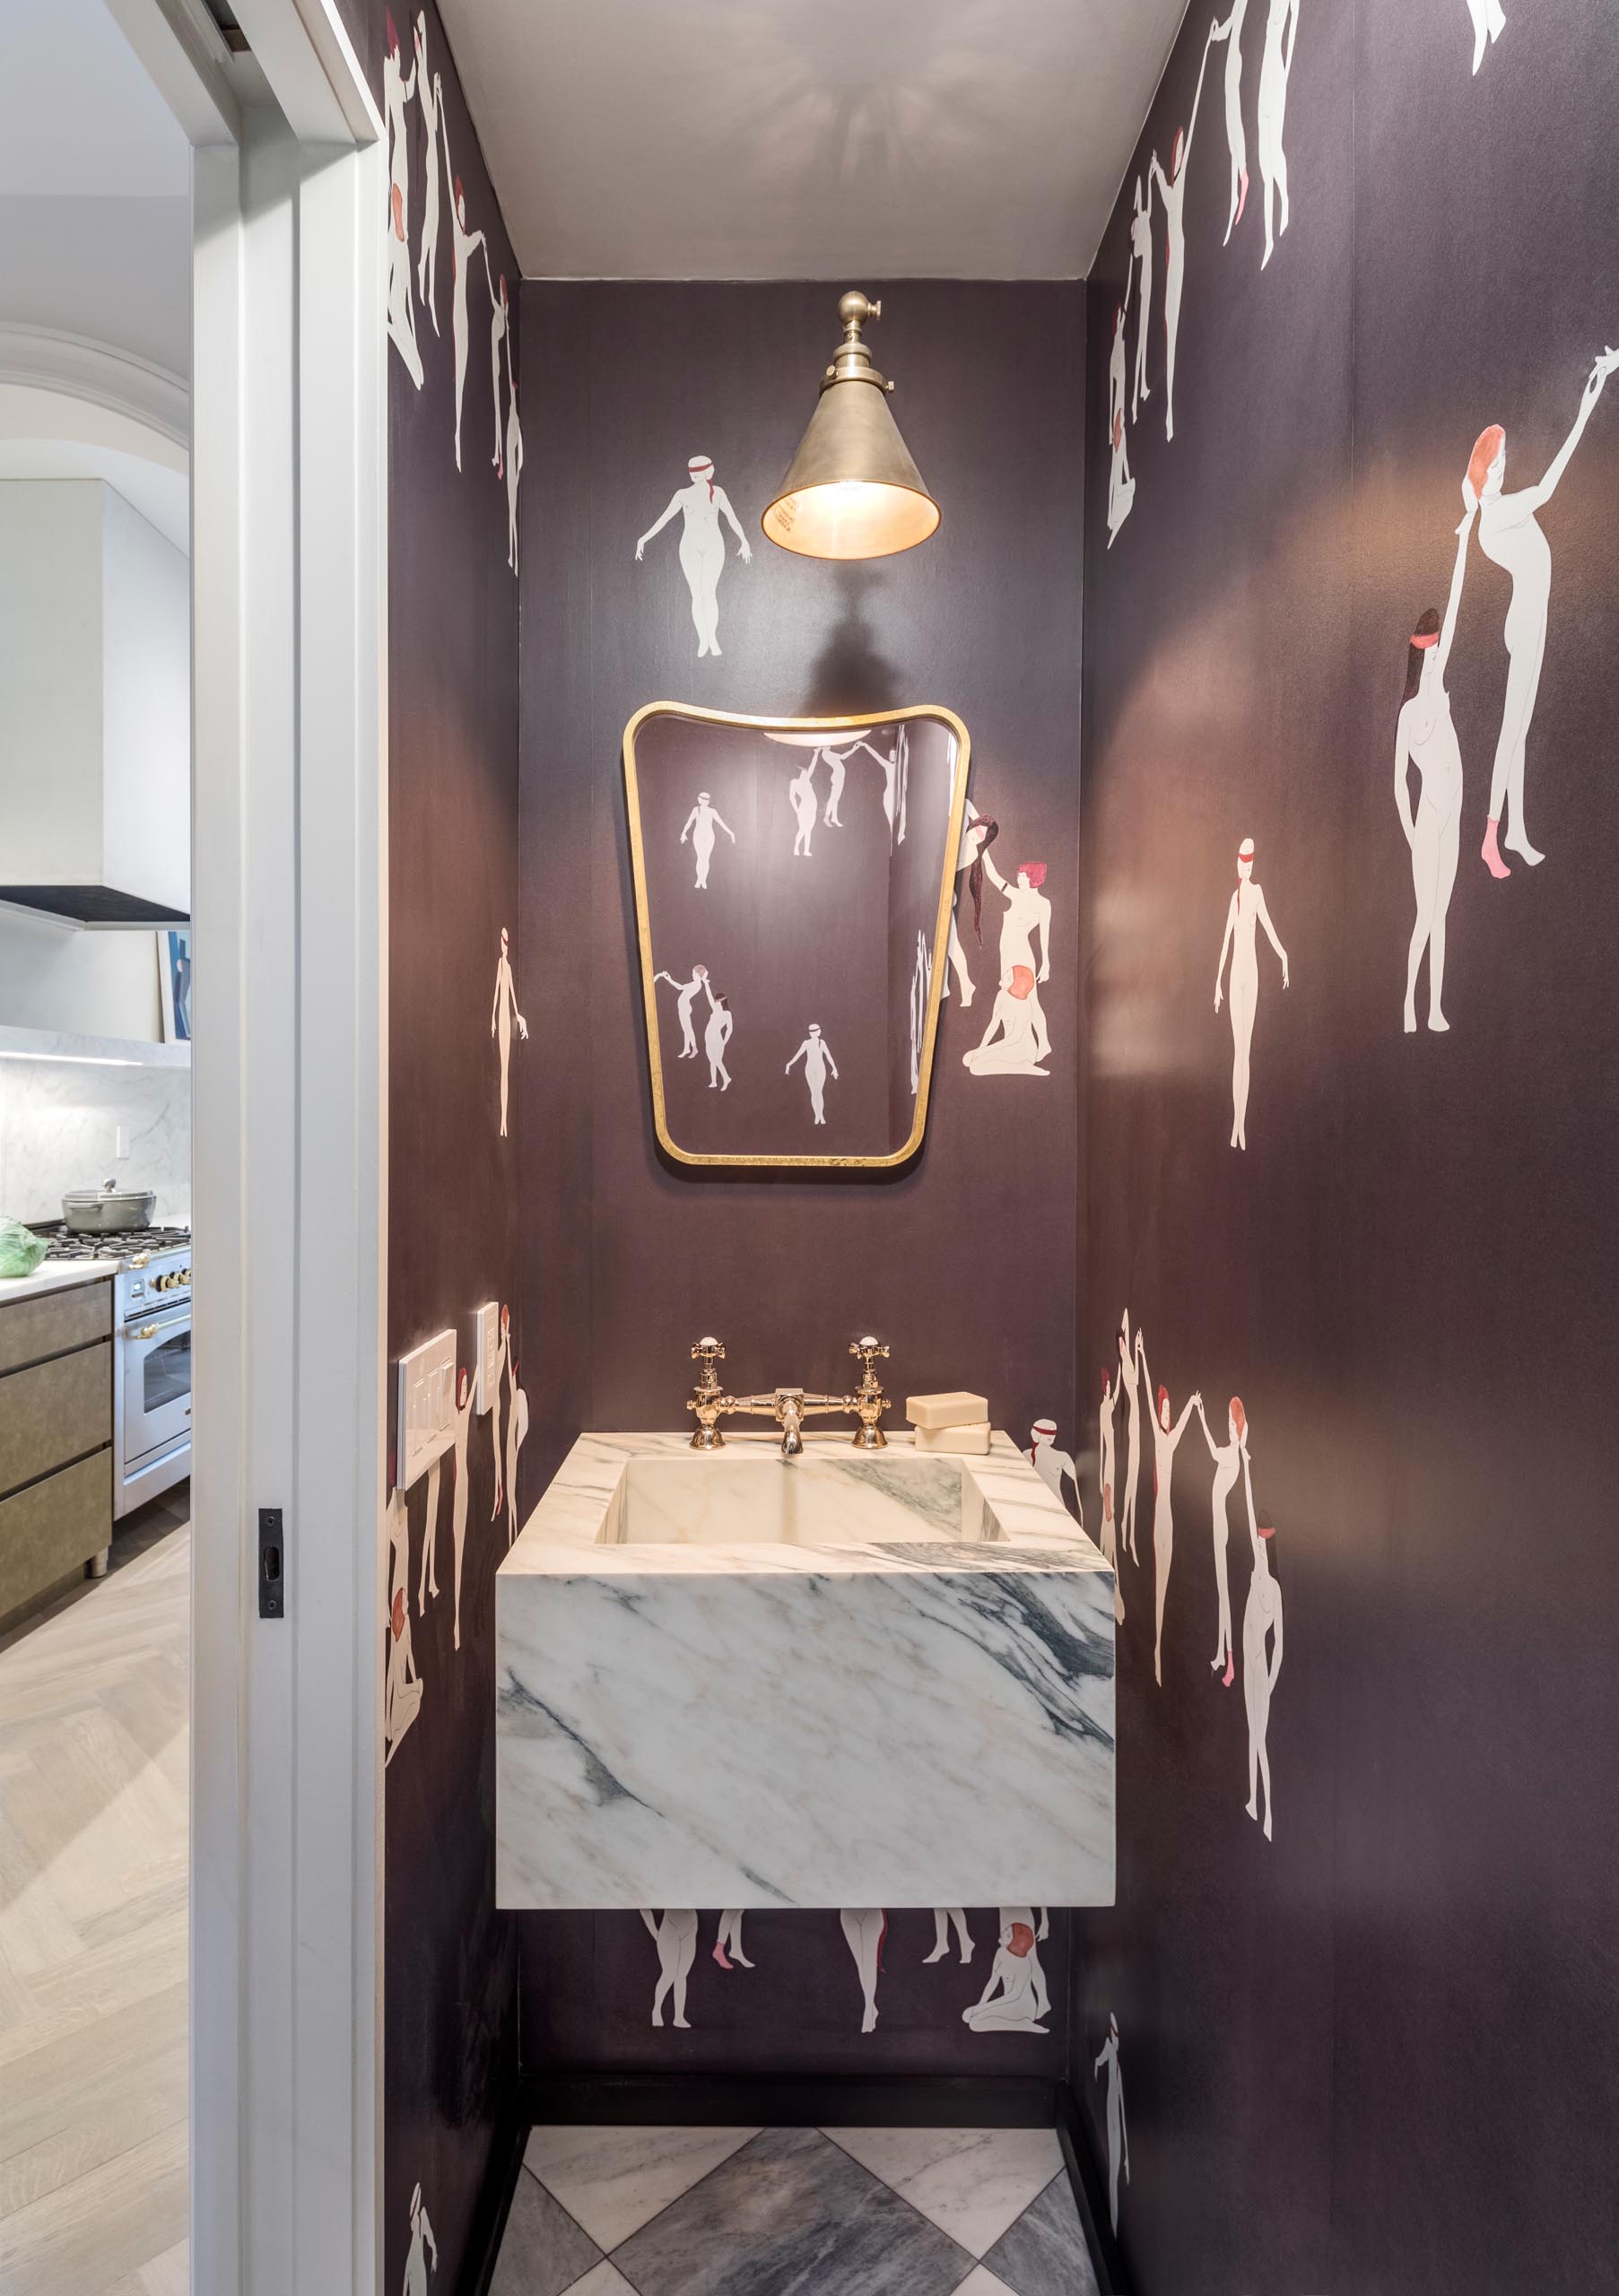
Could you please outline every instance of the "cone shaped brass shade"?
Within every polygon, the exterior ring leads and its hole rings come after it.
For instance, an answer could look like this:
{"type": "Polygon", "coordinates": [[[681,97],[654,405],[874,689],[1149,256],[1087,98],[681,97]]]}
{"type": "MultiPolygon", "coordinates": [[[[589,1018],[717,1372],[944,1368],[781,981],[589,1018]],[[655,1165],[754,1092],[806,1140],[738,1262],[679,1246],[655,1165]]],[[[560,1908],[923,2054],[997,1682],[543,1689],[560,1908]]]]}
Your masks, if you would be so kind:
{"type": "Polygon", "coordinates": [[[796,553],[823,559],[856,560],[890,554],[913,547],[933,535],[941,516],[907,449],[887,405],[888,384],[874,367],[859,330],[866,318],[880,315],[881,307],[851,291],[838,307],[845,326],[845,340],[822,383],[822,395],[788,474],[761,522],[767,538],[796,553]]]}

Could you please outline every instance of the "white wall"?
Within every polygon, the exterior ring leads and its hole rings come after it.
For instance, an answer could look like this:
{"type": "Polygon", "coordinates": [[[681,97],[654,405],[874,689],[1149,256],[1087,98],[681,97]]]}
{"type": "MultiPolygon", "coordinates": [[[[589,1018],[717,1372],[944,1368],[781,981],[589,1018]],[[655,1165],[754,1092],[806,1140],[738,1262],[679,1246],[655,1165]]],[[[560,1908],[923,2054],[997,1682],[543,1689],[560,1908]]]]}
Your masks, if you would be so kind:
{"type": "Polygon", "coordinates": [[[0,850],[4,883],[94,883],[101,867],[102,694],[98,668],[102,647],[102,483],[97,481],[6,481],[0,488],[0,850]]]}
{"type": "Polygon", "coordinates": [[[187,1224],[190,1218],[190,1072],[187,1068],[103,1066],[72,1061],[16,1061],[0,1057],[0,1214],[26,1221],[60,1220],[62,1195],[69,1188],[94,1187],[111,1174],[122,1187],[152,1188],[156,1196],[153,1220],[161,1224],[187,1224]],[[120,1128],[126,1153],[118,1157],[120,1128]]]}
{"type": "Polygon", "coordinates": [[[37,885],[103,883],[186,912],[189,902],[189,567],[185,556],[100,480],[0,481],[0,883],[37,885]]]}
{"type": "Polygon", "coordinates": [[[0,1025],[71,1034],[160,1041],[161,1031],[156,935],[149,930],[91,931],[0,905],[0,1025]]]}
{"type": "Polygon", "coordinates": [[[102,487],[103,530],[103,811],[105,861],[110,882],[187,913],[189,906],[190,709],[189,566],[187,558],[109,487],[102,487]]]}

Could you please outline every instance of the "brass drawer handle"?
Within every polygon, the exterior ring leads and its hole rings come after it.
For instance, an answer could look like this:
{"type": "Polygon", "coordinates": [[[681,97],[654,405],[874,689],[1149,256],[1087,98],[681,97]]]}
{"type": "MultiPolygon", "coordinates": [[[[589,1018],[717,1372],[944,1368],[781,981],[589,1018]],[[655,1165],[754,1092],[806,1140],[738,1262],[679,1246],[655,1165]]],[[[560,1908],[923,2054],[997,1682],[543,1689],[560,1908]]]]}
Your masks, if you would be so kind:
{"type": "Polygon", "coordinates": [[[159,1326],[155,1323],[139,1327],[136,1334],[137,1338],[144,1340],[154,1337],[158,1335],[159,1326]]]}

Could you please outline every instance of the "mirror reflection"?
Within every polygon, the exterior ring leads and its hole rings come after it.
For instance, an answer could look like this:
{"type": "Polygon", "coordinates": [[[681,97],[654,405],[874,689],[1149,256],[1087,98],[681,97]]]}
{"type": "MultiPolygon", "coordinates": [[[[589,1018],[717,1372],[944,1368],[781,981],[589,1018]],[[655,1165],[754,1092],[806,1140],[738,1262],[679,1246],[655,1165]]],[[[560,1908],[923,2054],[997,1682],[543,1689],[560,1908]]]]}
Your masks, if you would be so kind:
{"type": "Polygon", "coordinates": [[[681,1161],[748,1165],[898,1164],[918,1150],[924,1132],[969,761],[967,731],[949,711],[920,707],[857,719],[749,719],[663,702],[640,711],[625,731],[624,761],[654,1114],[660,1144],[681,1161]]]}

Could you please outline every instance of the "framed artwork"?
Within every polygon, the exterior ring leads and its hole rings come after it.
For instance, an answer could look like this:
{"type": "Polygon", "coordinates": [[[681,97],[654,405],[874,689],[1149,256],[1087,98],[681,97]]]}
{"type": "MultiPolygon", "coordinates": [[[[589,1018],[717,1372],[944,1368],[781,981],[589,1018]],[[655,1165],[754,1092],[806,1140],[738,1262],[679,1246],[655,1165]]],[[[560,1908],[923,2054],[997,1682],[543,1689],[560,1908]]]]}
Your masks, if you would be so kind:
{"type": "Polygon", "coordinates": [[[190,1041],[192,1035],[192,984],[191,927],[169,928],[156,935],[162,1022],[162,1041],[169,1042],[190,1041]]]}

